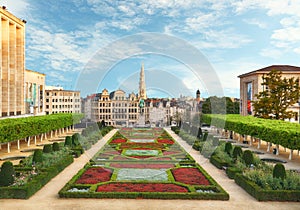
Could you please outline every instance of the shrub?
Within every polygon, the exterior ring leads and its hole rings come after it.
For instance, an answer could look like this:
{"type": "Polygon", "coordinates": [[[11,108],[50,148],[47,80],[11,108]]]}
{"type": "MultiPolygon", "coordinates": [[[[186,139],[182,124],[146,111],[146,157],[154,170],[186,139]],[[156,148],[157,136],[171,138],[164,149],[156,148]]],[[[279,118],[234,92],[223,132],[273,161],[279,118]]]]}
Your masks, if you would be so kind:
{"type": "Polygon", "coordinates": [[[36,163],[41,163],[43,160],[43,154],[42,150],[38,149],[40,150],[35,150],[33,156],[33,161],[32,159],[34,165],[36,163]]]}
{"type": "Polygon", "coordinates": [[[65,141],[65,142],[64,146],[68,146],[71,147],[72,145],[72,137],[70,136],[66,136],[65,141]]]}
{"type": "Polygon", "coordinates": [[[202,140],[201,138],[202,141],[206,141],[208,136],[208,132],[206,130],[202,136],[202,140]]]}
{"type": "Polygon", "coordinates": [[[72,135],[72,145],[77,146],[80,144],[79,141],[80,135],[77,133],[76,133],[72,135]]]}
{"type": "Polygon", "coordinates": [[[54,150],[52,150],[52,145],[51,144],[47,144],[45,145],[44,145],[43,149],[43,153],[50,153],[54,150]]]}
{"type": "Polygon", "coordinates": [[[0,186],[8,186],[12,184],[13,184],[14,180],[15,172],[13,165],[10,161],[7,161],[3,163],[1,168],[0,175],[0,186]]]}
{"type": "Polygon", "coordinates": [[[226,142],[225,147],[225,152],[228,154],[230,154],[232,149],[232,144],[230,142],[226,142]]]}
{"type": "Polygon", "coordinates": [[[232,157],[235,159],[237,159],[238,156],[241,157],[243,153],[242,148],[239,146],[235,146],[232,153],[232,157]]]}
{"type": "Polygon", "coordinates": [[[252,164],[253,164],[253,159],[254,161],[253,154],[250,150],[245,150],[243,153],[243,154],[242,158],[246,165],[249,166],[252,164]]]}
{"type": "Polygon", "coordinates": [[[52,146],[52,150],[55,151],[59,151],[60,149],[59,144],[56,142],[54,142],[52,146]]]}
{"type": "Polygon", "coordinates": [[[198,128],[197,138],[200,138],[198,139],[202,138],[203,134],[201,127],[198,128]]]}
{"type": "Polygon", "coordinates": [[[281,178],[282,180],[286,178],[286,173],[284,165],[280,163],[278,163],[274,166],[273,171],[273,178],[281,178]]]}

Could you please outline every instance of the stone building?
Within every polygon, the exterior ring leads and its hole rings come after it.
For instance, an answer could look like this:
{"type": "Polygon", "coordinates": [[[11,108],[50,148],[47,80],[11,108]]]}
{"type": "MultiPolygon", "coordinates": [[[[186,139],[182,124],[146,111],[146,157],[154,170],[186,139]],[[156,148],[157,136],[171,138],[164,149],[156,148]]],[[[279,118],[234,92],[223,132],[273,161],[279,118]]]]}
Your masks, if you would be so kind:
{"type": "Polygon", "coordinates": [[[25,113],[28,114],[41,115],[45,114],[45,74],[26,69],[25,72],[25,113]]]}
{"type": "Polygon", "coordinates": [[[25,25],[26,21],[20,19],[14,16],[14,15],[7,11],[5,6],[0,8],[0,15],[1,19],[0,30],[0,74],[1,79],[0,84],[0,117],[20,115],[25,114],[24,89],[25,60],[25,25]]]}
{"type": "Polygon", "coordinates": [[[80,91],[65,90],[64,91],[62,87],[58,87],[46,86],[45,93],[45,111],[48,116],[48,114],[59,113],[81,113],[81,106],[80,91]]]}
{"type": "Polygon", "coordinates": [[[83,99],[82,98],[84,108],[83,109],[85,113],[87,121],[101,122],[103,119],[106,124],[118,127],[124,126],[128,127],[161,126],[165,126],[172,123],[172,119],[177,122],[179,118],[181,119],[185,112],[185,109],[189,108],[189,110],[199,114],[200,96],[200,91],[198,90],[196,95],[196,99],[192,97],[189,98],[189,103],[184,99],[180,100],[161,98],[147,98],[146,90],[144,66],[143,64],[140,71],[139,86],[139,90],[137,94],[134,93],[126,94],[125,91],[119,89],[115,91],[110,92],[106,89],[103,89],[101,93],[94,94],[83,99]]]}
{"type": "MultiPolygon", "coordinates": [[[[273,65],[267,67],[249,72],[238,76],[240,79],[240,114],[243,115],[253,115],[253,109],[251,101],[256,100],[256,99],[255,95],[264,90],[266,87],[262,85],[264,75],[268,74],[271,70],[277,70],[282,72],[282,77],[291,78],[291,77],[300,78],[300,67],[285,65],[273,65]]],[[[298,121],[299,110],[300,108],[298,104],[295,104],[288,109],[292,110],[295,114],[295,116],[294,120],[298,121]]]]}

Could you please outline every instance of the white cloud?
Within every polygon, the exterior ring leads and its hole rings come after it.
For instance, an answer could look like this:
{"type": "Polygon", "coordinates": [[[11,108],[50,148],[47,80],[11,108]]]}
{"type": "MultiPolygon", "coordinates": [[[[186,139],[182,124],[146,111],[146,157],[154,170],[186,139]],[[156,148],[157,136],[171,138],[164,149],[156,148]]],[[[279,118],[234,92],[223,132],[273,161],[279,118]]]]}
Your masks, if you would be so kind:
{"type": "Polygon", "coordinates": [[[241,46],[249,43],[253,41],[249,38],[241,34],[236,33],[235,31],[231,29],[226,29],[228,30],[206,30],[204,36],[206,38],[199,41],[193,41],[193,43],[195,43],[197,47],[201,49],[206,48],[223,48],[223,49],[227,48],[231,49],[233,48],[237,48],[241,47],[241,46]]]}
{"type": "Polygon", "coordinates": [[[285,28],[287,27],[300,26],[300,18],[296,17],[297,16],[294,16],[290,17],[286,17],[282,19],[281,20],[280,22],[283,27],[285,28]]]}
{"type": "Polygon", "coordinates": [[[185,31],[191,33],[202,31],[208,29],[206,28],[210,28],[213,23],[217,24],[217,18],[214,14],[210,13],[208,14],[198,14],[192,17],[190,17],[186,18],[185,23],[186,23],[186,27],[185,31]]]}
{"type": "Polygon", "coordinates": [[[244,19],[243,21],[249,24],[258,26],[260,28],[265,29],[267,28],[267,24],[264,22],[254,18],[250,19],[244,19]]]}
{"type": "Polygon", "coordinates": [[[284,52],[281,50],[276,49],[272,48],[266,48],[268,49],[263,49],[260,51],[260,55],[262,56],[271,58],[276,59],[280,58],[284,52]]]}
{"type": "Polygon", "coordinates": [[[21,16],[24,16],[27,12],[30,7],[30,3],[25,0],[11,1],[13,0],[1,0],[0,5],[1,6],[6,6],[6,9],[20,18],[24,18],[21,16]]]}
{"type": "Polygon", "coordinates": [[[295,53],[300,54],[300,47],[296,48],[294,50],[295,53]]]}
{"type": "Polygon", "coordinates": [[[286,27],[288,28],[279,29],[274,31],[272,36],[271,37],[271,38],[276,40],[292,42],[296,42],[300,41],[300,28],[298,27],[286,27]]]}

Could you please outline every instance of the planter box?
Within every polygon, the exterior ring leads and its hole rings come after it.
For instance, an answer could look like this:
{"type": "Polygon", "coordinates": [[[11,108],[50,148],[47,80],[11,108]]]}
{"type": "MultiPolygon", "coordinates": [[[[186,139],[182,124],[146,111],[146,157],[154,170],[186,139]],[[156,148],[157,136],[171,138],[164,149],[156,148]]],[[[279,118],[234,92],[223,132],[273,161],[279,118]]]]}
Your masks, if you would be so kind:
{"type": "Polygon", "coordinates": [[[234,179],[236,183],[252,196],[259,201],[289,201],[300,202],[300,190],[265,190],[260,187],[253,182],[249,180],[244,176],[241,174],[236,174],[234,179]]]}
{"type": "MultiPolygon", "coordinates": [[[[70,155],[66,155],[66,156],[63,160],[48,168],[41,170],[41,172],[25,185],[21,186],[4,187],[0,187],[0,198],[5,198],[5,199],[9,198],[18,199],[27,199],[37,192],[39,190],[45,185],[54,177],[58,174],[65,168],[73,162],[73,157],[70,155]]],[[[18,167],[18,171],[22,170],[18,167]]]]}

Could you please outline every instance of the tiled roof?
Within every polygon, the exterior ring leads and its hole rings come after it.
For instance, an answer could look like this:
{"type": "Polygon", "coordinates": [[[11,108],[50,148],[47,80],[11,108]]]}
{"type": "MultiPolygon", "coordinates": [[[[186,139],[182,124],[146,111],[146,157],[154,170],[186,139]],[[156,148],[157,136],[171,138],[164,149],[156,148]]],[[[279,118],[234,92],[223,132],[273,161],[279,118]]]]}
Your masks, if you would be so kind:
{"type": "Polygon", "coordinates": [[[291,73],[300,73],[300,67],[287,65],[274,65],[266,67],[260,69],[249,72],[238,76],[239,78],[251,75],[251,74],[260,73],[267,73],[271,71],[272,70],[276,70],[280,71],[284,73],[290,72],[291,73]]]}

